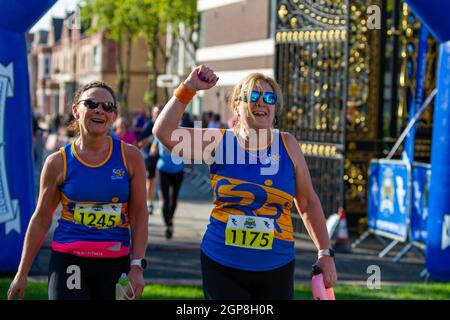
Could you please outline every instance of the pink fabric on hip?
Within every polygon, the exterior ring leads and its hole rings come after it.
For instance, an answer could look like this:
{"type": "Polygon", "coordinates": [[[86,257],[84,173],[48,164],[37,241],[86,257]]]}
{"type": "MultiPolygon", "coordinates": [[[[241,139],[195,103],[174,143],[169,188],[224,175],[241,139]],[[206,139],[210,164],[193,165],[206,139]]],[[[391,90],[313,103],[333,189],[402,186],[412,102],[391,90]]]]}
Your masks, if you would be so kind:
{"type": "Polygon", "coordinates": [[[55,251],[72,254],[80,257],[103,258],[115,258],[124,256],[129,254],[129,247],[122,246],[121,242],[110,241],[108,242],[99,242],[79,241],[67,243],[61,243],[54,241],[52,243],[52,249],[55,251]]]}

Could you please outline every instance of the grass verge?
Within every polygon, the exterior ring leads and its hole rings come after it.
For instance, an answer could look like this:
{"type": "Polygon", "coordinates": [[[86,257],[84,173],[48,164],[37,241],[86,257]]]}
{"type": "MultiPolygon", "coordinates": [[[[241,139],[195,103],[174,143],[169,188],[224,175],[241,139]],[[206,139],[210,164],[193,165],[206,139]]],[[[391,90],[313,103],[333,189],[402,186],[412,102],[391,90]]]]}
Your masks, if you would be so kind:
{"type": "MultiPolygon", "coordinates": [[[[450,299],[450,283],[441,283],[419,284],[409,284],[394,286],[383,286],[377,290],[370,290],[365,286],[337,285],[334,289],[337,300],[435,300],[450,299]]],[[[149,284],[145,288],[142,299],[171,300],[182,300],[187,299],[192,300],[199,299],[203,299],[203,293],[201,287],[197,286],[164,285],[158,284],[149,284]]],[[[30,279],[25,297],[26,299],[43,300],[47,299],[47,281],[31,281],[30,279]]],[[[295,285],[295,299],[302,300],[311,300],[311,290],[309,286],[303,285],[295,285]]],[[[6,295],[11,279],[12,278],[0,278],[0,300],[6,299],[6,295]]]]}

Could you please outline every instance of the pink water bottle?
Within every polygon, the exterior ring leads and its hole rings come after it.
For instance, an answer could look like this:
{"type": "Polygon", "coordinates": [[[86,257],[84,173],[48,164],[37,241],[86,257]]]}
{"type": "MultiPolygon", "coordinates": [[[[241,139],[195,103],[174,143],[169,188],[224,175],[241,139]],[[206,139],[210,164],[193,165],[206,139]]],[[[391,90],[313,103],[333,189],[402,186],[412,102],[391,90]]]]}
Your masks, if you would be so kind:
{"type": "Polygon", "coordinates": [[[330,288],[326,289],[324,284],[322,271],[320,269],[317,265],[313,265],[311,274],[312,276],[312,293],[314,300],[335,300],[334,292],[333,288],[330,288]]]}

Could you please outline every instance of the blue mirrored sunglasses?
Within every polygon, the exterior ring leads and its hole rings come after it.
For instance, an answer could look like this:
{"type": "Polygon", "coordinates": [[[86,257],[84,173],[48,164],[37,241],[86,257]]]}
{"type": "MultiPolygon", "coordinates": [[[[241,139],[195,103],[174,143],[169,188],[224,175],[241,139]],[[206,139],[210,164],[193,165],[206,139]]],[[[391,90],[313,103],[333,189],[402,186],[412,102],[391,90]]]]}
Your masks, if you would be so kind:
{"type": "MultiPolygon", "coordinates": [[[[277,94],[273,92],[262,92],[254,90],[251,93],[250,97],[250,101],[253,103],[257,102],[262,94],[264,102],[269,105],[275,105],[277,102],[277,94]]],[[[247,102],[248,98],[247,94],[248,93],[244,92],[243,99],[244,102],[247,102]]]]}

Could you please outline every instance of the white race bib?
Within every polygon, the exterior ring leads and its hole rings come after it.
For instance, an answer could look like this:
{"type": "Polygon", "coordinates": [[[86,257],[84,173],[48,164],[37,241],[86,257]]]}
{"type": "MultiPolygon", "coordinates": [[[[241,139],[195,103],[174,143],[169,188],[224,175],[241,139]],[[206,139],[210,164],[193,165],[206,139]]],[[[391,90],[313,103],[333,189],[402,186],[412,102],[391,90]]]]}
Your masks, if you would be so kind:
{"type": "Polygon", "coordinates": [[[238,215],[229,215],[225,235],[225,244],[228,245],[248,248],[253,249],[261,249],[263,250],[272,249],[272,245],[274,236],[274,221],[273,219],[254,216],[238,215]]]}

